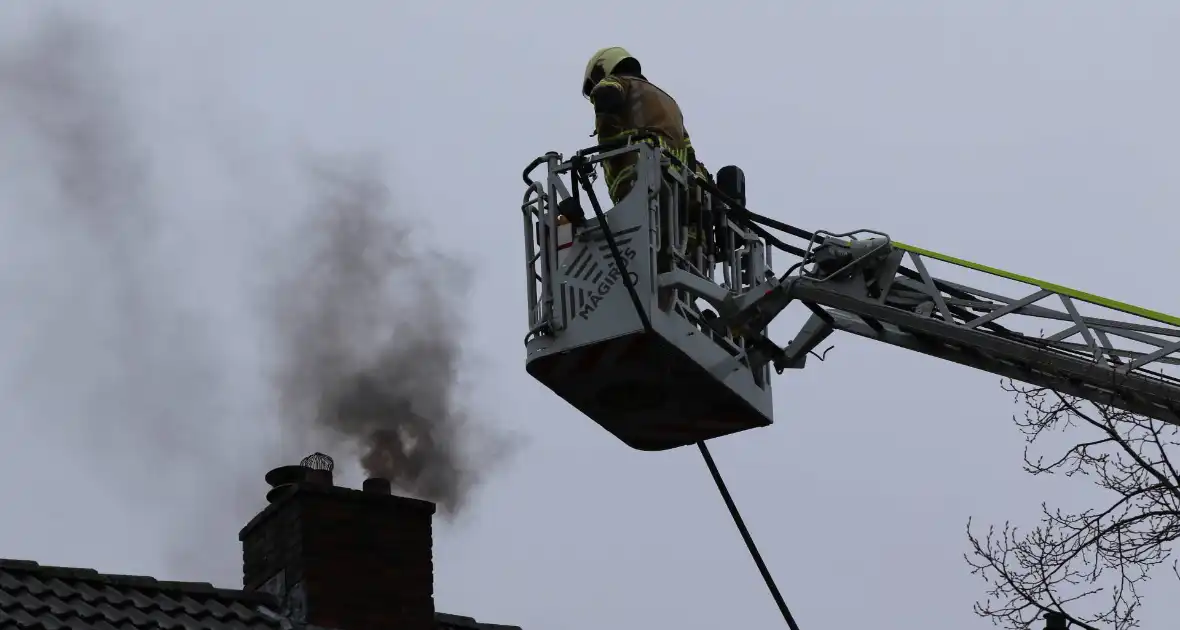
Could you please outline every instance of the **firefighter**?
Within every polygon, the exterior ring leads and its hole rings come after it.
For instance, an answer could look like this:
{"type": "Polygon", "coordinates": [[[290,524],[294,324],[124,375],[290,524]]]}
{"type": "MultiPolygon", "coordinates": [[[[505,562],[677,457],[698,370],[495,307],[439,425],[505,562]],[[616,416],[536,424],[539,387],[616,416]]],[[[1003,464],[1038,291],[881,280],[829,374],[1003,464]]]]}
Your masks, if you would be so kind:
{"type": "MultiPolygon", "coordinates": [[[[639,60],[622,47],[607,47],[595,52],[585,67],[581,94],[592,103],[595,111],[595,133],[600,144],[620,140],[646,132],[652,136],[641,141],[659,146],[678,160],[705,178],[709,177],[707,170],[696,159],[680,108],[672,96],[645,78],[639,60]]],[[[638,153],[628,152],[602,161],[609,197],[616,204],[626,197],[635,184],[638,153]]],[[[704,240],[700,188],[693,187],[694,193],[688,201],[682,224],[688,227],[687,253],[692,257],[704,240]]],[[[665,271],[671,264],[670,251],[659,252],[657,259],[659,271],[665,271]]],[[[669,296],[661,296],[661,308],[665,307],[669,296]]]]}
{"type": "MultiPolygon", "coordinates": [[[[595,130],[599,143],[607,143],[644,132],[654,135],[655,139],[644,139],[649,143],[656,143],[684,164],[692,166],[698,174],[709,179],[708,171],[697,160],[679,106],[669,94],[649,81],[643,74],[640,62],[622,47],[608,47],[597,51],[586,64],[581,92],[594,106],[596,126],[595,130]]],[[[608,192],[613,203],[618,203],[629,193],[635,182],[637,154],[630,152],[605,160],[603,166],[608,192]]],[[[700,217],[700,197],[698,188],[689,205],[687,222],[690,228],[690,243],[695,244],[700,238],[699,230],[695,229],[700,217]]]]}
{"type": "MultiPolygon", "coordinates": [[[[587,64],[583,78],[582,93],[594,106],[596,127],[595,132],[600,143],[615,141],[642,132],[652,133],[657,138],[647,142],[655,142],[684,163],[688,163],[691,143],[680,108],[670,95],[652,83],[643,75],[640,62],[622,47],[610,47],[597,51],[587,64]]],[[[628,153],[604,162],[604,171],[609,194],[614,203],[618,203],[630,191],[635,179],[634,167],[637,157],[635,153],[628,153]]]]}

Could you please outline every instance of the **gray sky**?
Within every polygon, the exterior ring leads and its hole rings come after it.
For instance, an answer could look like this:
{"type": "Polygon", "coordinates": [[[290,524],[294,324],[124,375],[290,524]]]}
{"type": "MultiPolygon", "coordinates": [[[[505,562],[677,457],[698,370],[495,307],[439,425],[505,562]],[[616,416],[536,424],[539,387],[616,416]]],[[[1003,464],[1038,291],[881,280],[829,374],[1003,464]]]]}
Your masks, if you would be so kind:
{"type": "MultiPolygon", "coordinates": [[[[703,161],[714,168],[736,162],[747,171],[751,209],[809,229],[877,228],[909,242],[1168,312],[1180,313],[1171,275],[1178,256],[1167,236],[1176,228],[1180,3],[1169,1],[920,2],[916,0],[695,3],[606,1],[596,6],[531,2],[463,3],[159,2],[56,3],[111,27],[120,43],[111,64],[124,80],[86,71],[85,93],[113,104],[107,143],[144,166],[144,189],[109,191],[93,207],[127,223],[64,215],[45,178],[53,159],[20,122],[57,114],[1,98],[0,175],[0,391],[6,404],[2,422],[0,557],[234,585],[240,583],[237,530],[263,502],[262,473],[286,447],[269,381],[263,322],[253,304],[261,279],[258,252],[301,215],[298,161],[307,150],[378,155],[400,212],[414,215],[439,249],[475,265],[467,342],[468,399],[486,425],[520,435],[520,447],[489,474],[458,521],[436,525],[436,602],[440,610],[533,629],[776,627],[781,621],[694,449],[654,454],[631,451],[531,380],[524,371],[519,172],[536,154],[590,145],[591,111],[577,91],[586,57],[602,45],[625,45],[642,59],[648,76],[678,98],[703,161]],[[134,293],[143,322],[126,321],[114,291],[134,293]],[[144,349],[117,365],[111,355],[132,335],[144,349]],[[154,250],[130,247],[149,226],[154,250]]],[[[993,376],[853,338],[838,338],[828,362],[777,378],[775,427],[715,441],[712,450],[802,627],[991,627],[969,611],[982,589],[962,561],[966,518],[1033,523],[1041,499],[1079,506],[1091,498],[1084,485],[1027,479],[1020,471],[1021,437],[1009,422],[1016,409],[993,376]]],[[[0,7],[0,42],[33,33],[44,0],[0,7]]],[[[1145,628],[1160,625],[1174,607],[1157,594],[1142,614],[1145,628]]],[[[360,484],[354,465],[342,481],[360,484]]]]}

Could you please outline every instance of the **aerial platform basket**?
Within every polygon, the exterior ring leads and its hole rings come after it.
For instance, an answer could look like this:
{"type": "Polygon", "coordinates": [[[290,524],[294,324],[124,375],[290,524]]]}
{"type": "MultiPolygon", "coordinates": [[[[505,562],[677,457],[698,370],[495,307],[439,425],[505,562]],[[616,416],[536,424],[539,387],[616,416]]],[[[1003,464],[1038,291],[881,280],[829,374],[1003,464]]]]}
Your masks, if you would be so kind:
{"type": "Polygon", "coordinates": [[[690,194],[709,194],[696,188],[679,164],[655,147],[638,143],[609,149],[600,147],[581,152],[568,161],[553,152],[538,160],[524,173],[528,187],[523,204],[528,302],[527,370],[534,378],[631,447],[642,450],[664,450],[773,423],[769,366],[725,328],[710,323],[716,312],[701,308],[684,286],[703,282],[722,291],[720,284],[749,287],[762,281],[769,255],[760,239],[733,223],[709,232],[711,256],[701,248],[689,248],[684,218],[690,194]],[[590,185],[593,163],[628,154],[636,160],[637,179],[629,194],[607,211],[603,211],[590,185]],[[544,182],[533,182],[528,173],[544,164],[547,169],[544,182]],[[573,224],[558,221],[559,213],[574,218],[573,224]],[[578,216],[586,206],[594,209],[581,221],[578,216]]]}

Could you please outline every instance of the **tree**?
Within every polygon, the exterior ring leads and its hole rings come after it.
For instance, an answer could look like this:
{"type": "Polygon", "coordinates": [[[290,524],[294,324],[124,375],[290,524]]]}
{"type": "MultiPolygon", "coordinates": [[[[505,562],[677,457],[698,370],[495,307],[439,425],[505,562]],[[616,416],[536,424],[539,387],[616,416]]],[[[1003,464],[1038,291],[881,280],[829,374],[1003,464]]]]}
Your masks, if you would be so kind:
{"type": "Polygon", "coordinates": [[[975,613],[1011,629],[1041,628],[1037,620],[1050,612],[1060,612],[1073,627],[1091,630],[1125,630],[1138,627],[1136,614],[1141,602],[1140,588],[1163,565],[1164,571],[1180,580],[1180,569],[1171,558],[1174,543],[1180,536],[1180,427],[1103,406],[1097,406],[1051,390],[1005,381],[1003,387],[1026,407],[1023,419],[1013,418],[1026,437],[1025,470],[1032,475],[1086,476],[1107,498],[1101,507],[1074,512],[1043,503],[1039,525],[1025,532],[1007,523],[999,529],[991,525],[982,536],[967,525],[971,552],[965,556],[973,572],[988,582],[986,598],[975,604],[975,613]],[[1055,435],[1067,438],[1064,448],[1049,445],[1055,435]]]}

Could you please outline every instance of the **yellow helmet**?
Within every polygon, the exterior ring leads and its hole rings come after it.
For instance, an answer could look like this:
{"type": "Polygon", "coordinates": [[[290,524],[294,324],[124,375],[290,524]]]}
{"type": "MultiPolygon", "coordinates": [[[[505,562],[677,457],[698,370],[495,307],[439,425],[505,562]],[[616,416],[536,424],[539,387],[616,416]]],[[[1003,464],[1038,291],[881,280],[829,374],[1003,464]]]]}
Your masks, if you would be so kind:
{"type": "Polygon", "coordinates": [[[583,96],[588,98],[593,87],[606,76],[611,75],[622,62],[629,61],[636,72],[640,71],[639,61],[631,55],[628,51],[621,47],[608,47],[599,50],[592,56],[586,65],[582,89],[583,96]]]}

